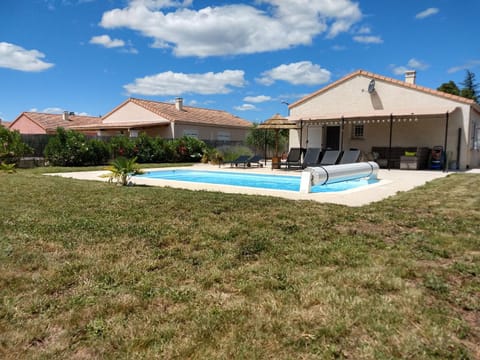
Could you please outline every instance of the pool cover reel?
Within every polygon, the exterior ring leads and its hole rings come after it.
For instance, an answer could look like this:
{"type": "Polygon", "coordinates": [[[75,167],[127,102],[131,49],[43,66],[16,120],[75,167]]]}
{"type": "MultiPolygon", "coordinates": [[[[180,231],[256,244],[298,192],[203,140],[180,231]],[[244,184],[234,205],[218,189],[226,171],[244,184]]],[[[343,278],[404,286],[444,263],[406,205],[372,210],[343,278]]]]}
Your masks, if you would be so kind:
{"type": "Polygon", "coordinates": [[[311,193],[311,187],[319,184],[324,185],[338,182],[354,180],[367,178],[370,179],[376,179],[379,168],[378,164],[375,162],[362,162],[357,163],[312,167],[306,168],[302,173],[300,185],[300,193],[311,193]]]}

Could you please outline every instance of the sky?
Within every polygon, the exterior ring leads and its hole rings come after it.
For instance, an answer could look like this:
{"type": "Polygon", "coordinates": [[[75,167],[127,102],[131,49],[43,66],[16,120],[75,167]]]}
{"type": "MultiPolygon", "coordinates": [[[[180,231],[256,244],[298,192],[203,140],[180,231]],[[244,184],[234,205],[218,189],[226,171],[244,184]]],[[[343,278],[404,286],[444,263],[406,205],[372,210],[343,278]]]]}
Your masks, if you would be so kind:
{"type": "Polygon", "coordinates": [[[359,69],[402,80],[405,70],[417,70],[417,85],[435,88],[452,79],[460,87],[467,70],[480,74],[480,44],[476,29],[480,0],[254,0],[250,1],[164,0],[0,0],[0,119],[11,122],[24,111],[55,113],[66,111],[93,116],[105,115],[130,97],[173,103],[176,97],[182,97],[186,105],[227,111],[249,121],[261,123],[276,113],[287,116],[289,104],[359,69]]]}

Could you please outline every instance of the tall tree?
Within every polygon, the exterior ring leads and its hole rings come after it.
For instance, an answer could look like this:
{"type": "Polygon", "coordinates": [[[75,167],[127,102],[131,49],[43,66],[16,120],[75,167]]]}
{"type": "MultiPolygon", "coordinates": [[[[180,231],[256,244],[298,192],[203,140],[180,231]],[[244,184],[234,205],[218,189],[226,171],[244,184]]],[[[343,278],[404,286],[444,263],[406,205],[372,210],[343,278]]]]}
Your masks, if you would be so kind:
{"type": "Polygon", "coordinates": [[[448,83],[444,83],[439,87],[436,90],[455,95],[460,95],[460,90],[454,81],[450,80],[448,83]]]}
{"type": "Polygon", "coordinates": [[[464,85],[460,93],[461,96],[474,100],[476,102],[478,102],[478,90],[479,84],[475,82],[475,74],[469,70],[468,71],[467,69],[466,74],[464,81],[460,84],[464,85]]]}

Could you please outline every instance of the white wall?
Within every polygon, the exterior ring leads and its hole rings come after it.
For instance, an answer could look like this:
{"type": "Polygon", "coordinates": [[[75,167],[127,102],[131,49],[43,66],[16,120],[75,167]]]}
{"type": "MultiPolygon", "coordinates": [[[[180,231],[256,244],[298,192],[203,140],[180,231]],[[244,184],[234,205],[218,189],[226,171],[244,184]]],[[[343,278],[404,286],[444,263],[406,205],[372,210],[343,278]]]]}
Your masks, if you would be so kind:
{"type": "MultiPolygon", "coordinates": [[[[458,128],[462,128],[461,140],[460,163],[461,168],[479,166],[480,154],[471,150],[471,122],[470,105],[440,96],[379,79],[376,79],[376,91],[371,95],[367,90],[371,78],[360,74],[305,101],[290,109],[290,119],[323,119],[328,118],[339,119],[343,116],[359,116],[397,114],[413,114],[443,113],[437,119],[423,119],[416,122],[394,122],[392,146],[427,146],[444,145],[445,133],[445,113],[457,107],[460,108],[449,116],[447,151],[452,152],[452,156],[456,159],[457,147],[458,128]]],[[[351,139],[351,124],[347,123],[345,127],[343,143],[345,148],[353,147],[358,148],[365,152],[371,151],[371,146],[388,146],[389,136],[389,123],[371,124],[365,124],[365,139],[351,139]]],[[[321,144],[321,131],[309,136],[309,147],[313,147],[312,143],[321,144]]],[[[480,114],[478,122],[480,127],[480,114]]]]}

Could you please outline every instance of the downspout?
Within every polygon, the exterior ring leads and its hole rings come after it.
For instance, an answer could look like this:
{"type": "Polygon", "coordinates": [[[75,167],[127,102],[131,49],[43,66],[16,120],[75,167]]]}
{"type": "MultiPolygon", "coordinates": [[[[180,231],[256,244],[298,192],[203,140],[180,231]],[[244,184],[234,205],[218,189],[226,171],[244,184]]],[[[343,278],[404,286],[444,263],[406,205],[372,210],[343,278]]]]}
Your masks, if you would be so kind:
{"type": "Polygon", "coordinates": [[[449,122],[449,113],[447,110],[446,115],[445,136],[444,143],[444,159],[443,170],[444,172],[448,172],[448,166],[446,157],[447,151],[448,130],[449,122]]]}

